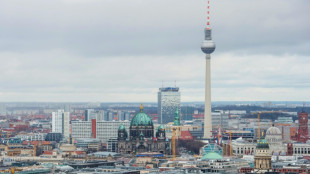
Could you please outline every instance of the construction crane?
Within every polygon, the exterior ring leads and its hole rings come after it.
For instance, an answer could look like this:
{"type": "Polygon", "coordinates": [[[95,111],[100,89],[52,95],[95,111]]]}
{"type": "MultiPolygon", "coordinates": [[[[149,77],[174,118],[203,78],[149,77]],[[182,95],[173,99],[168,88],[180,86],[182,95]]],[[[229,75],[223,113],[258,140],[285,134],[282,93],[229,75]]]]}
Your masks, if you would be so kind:
{"type": "Polygon", "coordinates": [[[231,131],[229,131],[230,138],[229,143],[230,157],[232,154],[232,140],[231,131]]]}
{"type": "Polygon", "coordinates": [[[173,130],[172,137],[172,149],[173,161],[175,161],[176,151],[176,127],[173,127],[172,130],[173,130]]]}
{"type": "MultiPolygon", "coordinates": [[[[182,131],[182,127],[181,129],[182,126],[174,126],[170,129],[169,130],[173,129],[172,130],[172,153],[173,161],[175,161],[176,157],[176,139],[178,138],[176,134],[177,129],[178,131],[182,131]]],[[[200,128],[204,128],[201,126],[196,126],[195,129],[200,128]]]]}
{"type": "Polygon", "coordinates": [[[257,124],[258,126],[257,131],[258,135],[258,139],[260,139],[260,133],[261,135],[260,126],[260,114],[267,113],[282,113],[286,111],[257,111],[259,112],[254,112],[252,113],[257,114],[257,124]]]}

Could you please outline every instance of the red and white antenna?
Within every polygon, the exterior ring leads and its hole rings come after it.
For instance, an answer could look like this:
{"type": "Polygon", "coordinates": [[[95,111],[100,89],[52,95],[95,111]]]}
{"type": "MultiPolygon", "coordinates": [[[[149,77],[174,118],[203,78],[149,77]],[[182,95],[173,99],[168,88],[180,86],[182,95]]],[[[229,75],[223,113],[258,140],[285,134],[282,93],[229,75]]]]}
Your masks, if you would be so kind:
{"type": "Polygon", "coordinates": [[[207,30],[211,29],[210,24],[210,0],[208,0],[207,3],[207,25],[206,29],[209,29],[207,30]]]}

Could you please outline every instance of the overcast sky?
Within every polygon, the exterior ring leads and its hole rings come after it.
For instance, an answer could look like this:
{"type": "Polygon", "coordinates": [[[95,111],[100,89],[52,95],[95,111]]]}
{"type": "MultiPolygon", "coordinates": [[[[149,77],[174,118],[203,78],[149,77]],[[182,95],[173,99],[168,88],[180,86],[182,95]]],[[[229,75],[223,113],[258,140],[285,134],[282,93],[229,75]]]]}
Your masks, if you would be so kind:
{"type": "MultiPolygon", "coordinates": [[[[183,102],[204,100],[205,58],[199,47],[204,37],[203,30],[205,26],[206,0],[44,0],[0,0],[0,102],[21,101],[88,102],[156,102],[158,89],[164,80],[164,86],[171,86],[176,81],[181,90],[181,98],[183,102]]],[[[310,101],[310,95],[310,0],[211,0],[211,24],[213,31],[213,39],[218,46],[212,56],[212,101],[276,101],[310,101]]]]}

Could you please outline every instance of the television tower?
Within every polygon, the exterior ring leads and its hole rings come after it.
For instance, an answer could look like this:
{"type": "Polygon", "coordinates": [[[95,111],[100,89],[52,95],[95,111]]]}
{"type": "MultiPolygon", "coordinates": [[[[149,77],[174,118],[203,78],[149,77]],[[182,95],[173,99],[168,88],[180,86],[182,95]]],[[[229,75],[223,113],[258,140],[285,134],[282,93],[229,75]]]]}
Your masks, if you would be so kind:
{"type": "Polygon", "coordinates": [[[215,49],[215,44],[212,40],[211,36],[210,17],[210,0],[208,0],[207,9],[207,25],[204,31],[205,33],[205,38],[203,42],[202,43],[201,48],[202,52],[206,54],[206,67],[205,86],[205,103],[204,122],[204,138],[211,138],[212,136],[212,124],[211,105],[211,76],[210,71],[211,73],[210,67],[211,53],[213,53],[215,49]]]}

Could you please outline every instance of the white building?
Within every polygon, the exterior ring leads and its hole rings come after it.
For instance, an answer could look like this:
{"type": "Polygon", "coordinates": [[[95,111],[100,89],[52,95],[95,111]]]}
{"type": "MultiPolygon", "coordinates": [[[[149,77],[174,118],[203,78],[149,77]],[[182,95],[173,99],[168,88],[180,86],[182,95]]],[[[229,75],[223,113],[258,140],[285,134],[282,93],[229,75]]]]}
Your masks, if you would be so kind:
{"type": "Polygon", "coordinates": [[[59,110],[56,112],[52,112],[52,132],[62,133],[64,136],[68,138],[69,136],[70,113],[68,112],[64,112],[64,110],[59,110]]]}
{"type": "Polygon", "coordinates": [[[266,136],[265,138],[267,141],[269,145],[269,147],[271,154],[278,153],[286,152],[287,151],[287,147],[283,144],[282,134],[279,128],[273,126],[273,127],[268,128],[266,132],[266,136]]]}
{"type": "Polygon", "coordinates": [[[45,141],[45,136],[46,138],[47,133],[30,133],[26,134],[19,134],[14,137],[19,138],[21,138],[22,141],[45,141]]]}
{"type": "Polygon", "coordinates": [[[93,109],[86,109],[85,112],[85,121],[91,121],[92,119],[96,119],[96,117],[95,110],[93,109]]]}
{"type": "Polygon", "coordinates": [[[72,138],[92,138],[92,122],[90,121],[72,121],[71,125],[72,127],[72,138]]]}
{"type": "Polygon", "coordinates": [[[107,143],[110,139],[114,139],[118,137],[118,129],[121,124],[123,124],[126,130],[129,130],[130,125],[130,121],[98,121],[96,127],[96,138],[101,140],[102,142],[107,143]]]}
{"type": "Polygon", "coordinates": [[[0,115],[6,115],[7,113],[6,109],[6,105],[4,103],[0,103],[0,115]]]}
{"type": "Polygon", "coordinates": [[[214,112],[212,112],[212,129],[218,129],[218,127],[221,127],[223,129],[227,129],[228,127],[229,117],[228,119],[228,114],[222,113],[224,112],[216,111],[214,112]]]}
{"type": "Polygon", "coordinates": [[[113,139],[117,139],[118,135],[118,129],[121,124],[123,124],[127,131],[128,129],[129,131],[130,121],[97,121],[96,124],[96,131],[92,130],[92,122],[90,121],[73,121],[72,124],[72,138],[91,138],[95,137],[100,140],[104,143],[108,143],[108,141],[113,139]],[[97,135],[93,135],[94,132],[97,135]]]}

